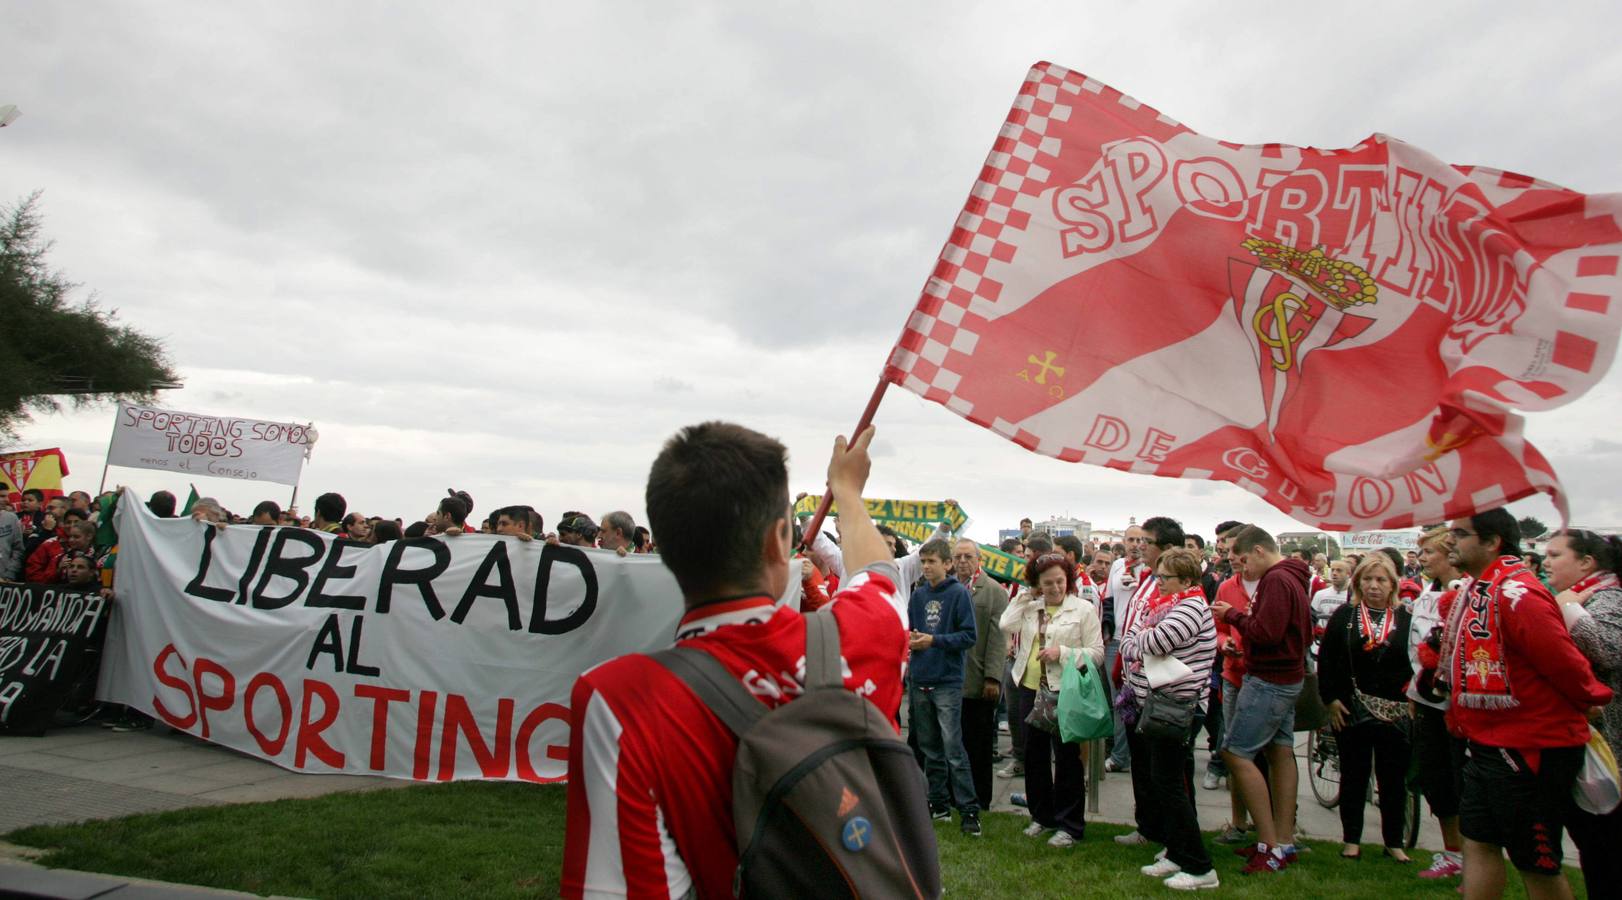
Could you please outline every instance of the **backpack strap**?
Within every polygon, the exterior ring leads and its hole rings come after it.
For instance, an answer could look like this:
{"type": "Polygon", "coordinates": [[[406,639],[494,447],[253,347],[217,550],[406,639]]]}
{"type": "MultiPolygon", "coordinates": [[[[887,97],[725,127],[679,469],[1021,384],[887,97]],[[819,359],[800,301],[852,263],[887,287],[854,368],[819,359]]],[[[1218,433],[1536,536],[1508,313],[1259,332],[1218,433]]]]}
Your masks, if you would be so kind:
{"type": "Polygon", "coordinates": [[[742,737],[768,711],[766,706],[756,698],[718,661],[708,653],[690,648],[674,647],[648,655],[686,684],[711,711],[737,736],[742,737]]]}
{"type": "Polygon", "coordinates": [[[806,625],[806,653],[805,690],[821,688],[843,688],[844,680],[840,661],[841,647],[838,626],[830,608],[826,607],[804,618],[806,625]]]}

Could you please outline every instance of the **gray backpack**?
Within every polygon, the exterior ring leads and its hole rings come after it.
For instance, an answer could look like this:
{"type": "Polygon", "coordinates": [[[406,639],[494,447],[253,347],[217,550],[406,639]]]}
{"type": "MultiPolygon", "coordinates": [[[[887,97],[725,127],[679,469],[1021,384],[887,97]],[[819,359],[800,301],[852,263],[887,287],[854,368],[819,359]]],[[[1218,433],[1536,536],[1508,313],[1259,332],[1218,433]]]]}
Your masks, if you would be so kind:
{"type": "Polygon", "coordinates": [[[806,616],[807,640],[804,694],[781,706],[769,710],[712,656],[696,649],[674,648],[650,655],[685,683],[739,739],[733,775],[733,804],[739,861],[732,892],[738,897],[939,897],[942,892],[936,842],[928,807],[926,783],[910,749],[875,705],[843,687],[838,627],[829,609],[806,616]]]}

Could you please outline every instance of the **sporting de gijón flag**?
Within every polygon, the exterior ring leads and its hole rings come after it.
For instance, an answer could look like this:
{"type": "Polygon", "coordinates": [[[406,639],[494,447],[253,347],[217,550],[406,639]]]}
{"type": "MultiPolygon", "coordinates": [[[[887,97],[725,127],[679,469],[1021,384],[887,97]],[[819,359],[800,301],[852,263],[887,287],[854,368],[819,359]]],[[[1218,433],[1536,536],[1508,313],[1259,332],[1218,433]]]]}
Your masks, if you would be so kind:
{"type": "Polygon", "coordinates": [[[1528,177],[1478,166],[1454,166],[1382,134],[1343,151],[1213,140],[1093,79],[1046,62],[1032,68],[885,368],[885,378],[1033,451],[1066,460],[1164,476],[1232,481],[1301,521],[1331,530],[1401,528],[1463,516],[1542,490],[1565,515],[1566,502],[1552,466],[1523,437],[1519,410],[1548,410],[1578,397],[1602,376],[1618,340],[1622,195],[1584,195],[1528,177]]]}

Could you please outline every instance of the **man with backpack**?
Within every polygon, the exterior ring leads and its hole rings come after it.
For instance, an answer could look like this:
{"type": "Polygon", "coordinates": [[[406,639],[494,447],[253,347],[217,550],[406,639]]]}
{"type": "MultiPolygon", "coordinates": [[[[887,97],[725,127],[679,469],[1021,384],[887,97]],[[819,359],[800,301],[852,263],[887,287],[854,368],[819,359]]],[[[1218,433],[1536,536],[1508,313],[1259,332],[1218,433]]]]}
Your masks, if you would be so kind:
{"type": "Polygon", "coordinates": [[[650,470],[645,504],[652,532],[686,599],[677,647],[656,654],[623,656],[586,672],[573,689],[563,896],[715,897],[806,894],[934,897],[940,894],[938,861],[922,777],[896,727],[908,638],[893,559],[860,498],[870,469],[871,428],[849,443],[837,438],[826,474],[837,505],[846,578],[827,608],[809,615],[773,603],[787,587],[793,553],[785,448],[776,440],[737,425],[713,422],[684,428],[666,444],[650,470]]]}

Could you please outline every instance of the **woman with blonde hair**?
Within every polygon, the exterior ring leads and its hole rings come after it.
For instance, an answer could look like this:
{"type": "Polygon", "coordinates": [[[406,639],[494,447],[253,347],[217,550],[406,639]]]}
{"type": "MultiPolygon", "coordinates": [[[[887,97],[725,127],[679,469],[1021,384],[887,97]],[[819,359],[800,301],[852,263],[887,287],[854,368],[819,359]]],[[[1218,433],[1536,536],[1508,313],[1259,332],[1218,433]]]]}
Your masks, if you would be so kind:
{"type": "MultiPolygon", "coordinates": [[[[1023,649],[1013,659],[1014,696],[1010,698],[1010,720],[1024,722],[1036,706],[1040,691],[1059,692],[1065,666],[1086,666],[1085,655],[1101,666],[1105,655],[1100,618],[1092,604],[1077,595],[1075,570],[1063,553],[1046,553],[1028,564],[1025,579],[1029,587],[1007,606],[999,625],[1023,649]]],[[[1058,733],[1033,726],[1025,728],[1025,774],[1028,805],[1033,821],[1024,834],[1037,838],[1050,829],[1055,832],[1047,843],[1055,848],[1067,848],[1084,837],[1085,774],[1078,743],[1064,743],[1058,733]]]]}
{"type": "Polygon", "coordinates": [[[1343,830],[1343,858],[1360,859],[1364,811],[1371,768],[1378,782],[1384,855],[1404,864],[1410,861],[1402,847],[1406,774],[1411,756],[1408,702],[1404,689],[1412,675],[1407,648],[1410,631],[1410,615],[1396,600],[1401,576],[1384,553],[1370,553],[1353,570],[1350,601],[1331,617],[1324,635],[1319,657],[1319,692],[1330,712],[1339,747],[1342,793],[1339,809],[1343,830]]]}

